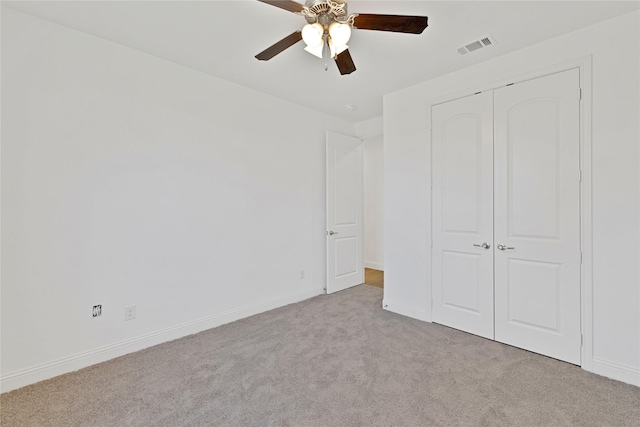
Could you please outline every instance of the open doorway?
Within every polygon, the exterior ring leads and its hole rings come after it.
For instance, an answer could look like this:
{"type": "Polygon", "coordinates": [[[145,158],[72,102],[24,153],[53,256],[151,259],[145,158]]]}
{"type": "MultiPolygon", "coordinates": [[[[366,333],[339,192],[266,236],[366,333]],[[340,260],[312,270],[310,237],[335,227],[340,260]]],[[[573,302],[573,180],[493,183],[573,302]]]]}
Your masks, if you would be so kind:
{"type": "Polygon", "coordinates": [[[364,207],[364,253],[365,283],[374,286],[383,288],[384,278],[384,241],[383,202],[384,194],[383,190],[384,184],[383,169],[383,135],[376,135],[363,139],[363,157],[364,191],[363,203],[364,207]]]}
{"type": "Polygon", "coordinates": [[[365,268],[365,284],[376,287],[384,288],[384,271],[380,270],[365,268]]]}

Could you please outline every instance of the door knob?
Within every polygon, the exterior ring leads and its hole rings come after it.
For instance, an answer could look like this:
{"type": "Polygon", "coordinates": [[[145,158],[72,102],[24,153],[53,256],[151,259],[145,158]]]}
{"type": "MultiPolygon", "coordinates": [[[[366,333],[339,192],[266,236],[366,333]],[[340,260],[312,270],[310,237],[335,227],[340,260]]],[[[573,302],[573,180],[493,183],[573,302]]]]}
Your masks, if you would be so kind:
{"type": "Polygon", "coordinates": [[[497,248],[502,251],[507,250],[512,250],[516,248],[512,247],[508,247],[504,245],[498,243],[497,248]]]}
{"type": "Polygon", "coordinates": [[[490,247],[490,245],[486,242],[481,243],[483,244],[473,244],[473,246],[477,247],[481,247],[485,249],[489,249],[490,247]]]}
{"type": "Polygon", "coordinates": [[[339,233],[333,231],[329,231],[328,235],[329,234],[330,235],[334,235],[339,233]]]}

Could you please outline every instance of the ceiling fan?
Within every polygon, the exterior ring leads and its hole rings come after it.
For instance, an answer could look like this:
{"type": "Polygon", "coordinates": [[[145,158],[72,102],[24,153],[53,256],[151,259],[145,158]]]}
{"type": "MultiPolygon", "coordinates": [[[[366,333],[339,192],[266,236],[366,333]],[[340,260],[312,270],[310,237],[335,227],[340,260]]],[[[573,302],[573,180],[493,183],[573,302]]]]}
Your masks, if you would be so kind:
{"type": "MultiPolygon", "coordinates": [[[[341,75],[349,74],[357,69],[348,50],[347,43],[350,37],[352,29],[374,30],[416,34],[421,34],[427,26],[427,16],[413,16],[370,14],[347,14],[347,0],[306,0],[304,5],[291,0],[257,0],[303,16],[308,23],[301,29],[294,32],[266,49],[255,56],[259,60],[267,61],[303,39],[306,45],[305,50],[321,59],[334,58],[341,75]]],[[[325,62],[325,70],[328,68],[325,62]]]]}

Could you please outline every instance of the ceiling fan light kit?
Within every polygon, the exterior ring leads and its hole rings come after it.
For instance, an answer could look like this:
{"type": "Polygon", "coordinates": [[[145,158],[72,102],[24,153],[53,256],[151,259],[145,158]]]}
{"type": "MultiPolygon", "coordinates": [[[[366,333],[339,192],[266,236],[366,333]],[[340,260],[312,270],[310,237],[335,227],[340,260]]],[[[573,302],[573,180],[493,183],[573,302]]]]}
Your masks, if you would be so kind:
{"type": "Polygon", "coordinates": [[[337,22],[332,22],[329,26],[329,34],[331,38],[336,46],[341,46],[346,45],[349,40],[351,36],[351,28],[348,24],[337,22]]]}
{"type": "Polygon", "coordinates": [[[304,25],[302,29],[302,36],[303,40],[308,47],[315,47],[321,45],[323,42],[324,29],[322,25],[318,23],[304,25]]]}
{"type": "Polygon", "coordinates": [[[302,40],[306,45],[304,50],[322,59],[327,59],[327,54],[334,59],[341,74],[349,74],[356,70],[347,45],[350,38],[352,29],[359,29],[396,32],[414,34],[421,34],[427,26],[427,16],[419,16],[387,15],[367,14],[347,14],[347,0],[309,0],[303,5],[292,0],[257,0],[263,3],[269,4],[302,16],[306,19],[307,23],[302,29],[293,33],[256,55],[257,60],[268,60],[302,40]]]}

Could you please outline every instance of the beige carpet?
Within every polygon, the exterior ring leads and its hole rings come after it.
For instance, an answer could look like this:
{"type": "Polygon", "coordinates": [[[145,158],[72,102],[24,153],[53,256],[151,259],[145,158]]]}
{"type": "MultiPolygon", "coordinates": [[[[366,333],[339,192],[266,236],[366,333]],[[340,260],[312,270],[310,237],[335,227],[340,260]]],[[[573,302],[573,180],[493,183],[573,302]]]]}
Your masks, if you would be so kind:
{"type": "Polygon", "coordinates": [[[640,425],[640,389],[586,372],[578,367],[440,326],[410,319],[381,310],[382,289],[362,285],[333,295],[321,296],[165,344],[5,394],[0,396],[2,426],[636,426],[640,425]]]}

